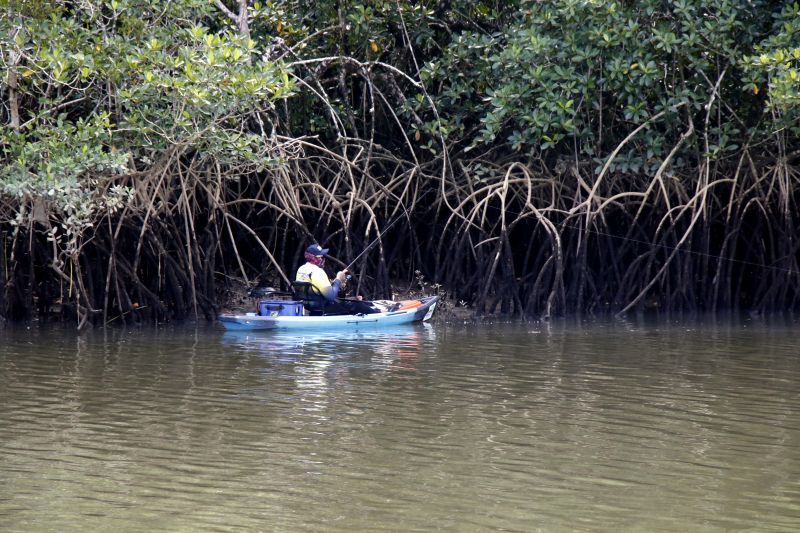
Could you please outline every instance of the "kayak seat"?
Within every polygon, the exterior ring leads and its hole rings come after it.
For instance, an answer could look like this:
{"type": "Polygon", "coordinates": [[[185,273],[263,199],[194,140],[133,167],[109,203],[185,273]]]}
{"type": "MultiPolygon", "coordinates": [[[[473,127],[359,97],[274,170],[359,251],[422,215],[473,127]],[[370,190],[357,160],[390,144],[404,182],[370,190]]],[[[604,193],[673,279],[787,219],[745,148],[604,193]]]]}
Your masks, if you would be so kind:
{"type": "Polygon", "coordinates": [[[298,281],[292,281],[292,298],[303,302],[304,307],[309,313],[309,315],[318,316],[322,315],[326,302],[324,297],[310,282],[298,281]]]}

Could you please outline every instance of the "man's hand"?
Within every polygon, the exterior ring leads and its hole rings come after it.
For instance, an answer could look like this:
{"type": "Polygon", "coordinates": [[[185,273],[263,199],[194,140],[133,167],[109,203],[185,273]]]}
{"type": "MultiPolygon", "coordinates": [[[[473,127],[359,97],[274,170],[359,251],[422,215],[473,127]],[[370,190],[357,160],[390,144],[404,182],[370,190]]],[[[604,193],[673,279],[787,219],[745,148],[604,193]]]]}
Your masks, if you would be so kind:
{"type": "Polygon", "coordinates": [[[344,283],[346,280],[347,269],[337,272],[336,277],[336,279],[340,280],[341,283],[344,283]]]}

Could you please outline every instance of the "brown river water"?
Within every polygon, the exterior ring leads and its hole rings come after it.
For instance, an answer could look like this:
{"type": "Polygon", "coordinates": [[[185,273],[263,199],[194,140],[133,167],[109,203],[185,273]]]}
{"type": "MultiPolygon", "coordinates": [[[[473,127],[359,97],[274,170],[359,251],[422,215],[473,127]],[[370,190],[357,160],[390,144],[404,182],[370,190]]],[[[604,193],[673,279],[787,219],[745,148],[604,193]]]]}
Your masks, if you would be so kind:
{"type": "Polygon", "coordinates": [[[271,532],[364,531],[644,531],[800,531],[800,346],[797,323],[724,322],[651,323],[614,322],[483,325],[422,325],[379,331],[293,335],[226,333],[217,326],[98,330],[80,334],[63,328],[0,328],[0,532],[87,531],[267,531],[271,532]]]}

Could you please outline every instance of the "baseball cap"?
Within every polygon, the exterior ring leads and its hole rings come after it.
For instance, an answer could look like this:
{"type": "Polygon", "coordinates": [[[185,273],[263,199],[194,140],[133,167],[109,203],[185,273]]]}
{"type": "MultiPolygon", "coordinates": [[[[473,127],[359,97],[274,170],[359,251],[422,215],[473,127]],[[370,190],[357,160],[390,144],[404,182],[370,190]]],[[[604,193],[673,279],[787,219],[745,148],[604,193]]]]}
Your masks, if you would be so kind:
{"type": "Polygon", "coordinates": [[[330,250],[326,248],[322,248],[319,244],[316,243],[309,246],[306,250],[306,252],[317,256],[325,256],[330,250]]]}

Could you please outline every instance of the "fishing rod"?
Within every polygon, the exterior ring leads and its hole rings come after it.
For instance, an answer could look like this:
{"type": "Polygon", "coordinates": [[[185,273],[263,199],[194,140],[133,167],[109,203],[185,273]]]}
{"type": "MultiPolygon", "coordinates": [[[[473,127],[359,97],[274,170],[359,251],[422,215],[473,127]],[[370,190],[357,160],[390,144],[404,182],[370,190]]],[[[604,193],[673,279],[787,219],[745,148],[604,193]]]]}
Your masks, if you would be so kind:
{"type": "MultiPolygon", "coordinates": [[[[403,217],[408,215],[408,210],[404,208],[403,212],[393,219],[379,234],[372,242],[366,246],[358,256],[345,266],[344,271],[348,271],[363,255],[371,249],[392,226],[403,217]]],[[[283,294],[283,292],[271,287],[256,287],[249,290],[248,295],[252,297],[263,297],[270,294],[283,294]]],[[[344,265],[344,262],[333,257],[328,256],[340,265],[344,265]]],[[[345,279],[348,281],[353,277],[348,274],[345,279]]]]}
{"type": "Polygon", "coordinates": [[[405,210],[404,213],[399,214],[396,218],[387,225],[380,233],[361,253],[346,266],[344,270],[349,270],[366,252],[370,250],[393,225],[405,215],[408,213],[405,210]]]}

